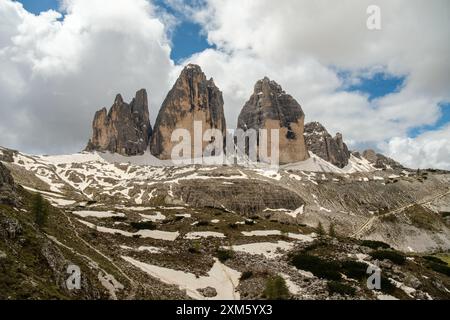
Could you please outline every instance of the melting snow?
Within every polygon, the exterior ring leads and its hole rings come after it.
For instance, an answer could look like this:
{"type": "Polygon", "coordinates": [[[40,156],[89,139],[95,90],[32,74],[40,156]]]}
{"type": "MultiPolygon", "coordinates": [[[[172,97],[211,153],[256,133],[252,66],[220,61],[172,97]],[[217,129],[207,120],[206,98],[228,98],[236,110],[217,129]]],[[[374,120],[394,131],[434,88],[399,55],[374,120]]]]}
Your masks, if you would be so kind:
{"type": "Polygon", "coordinates": [[[204,238],[214,237],[217,238],[225,238],[225,236],[223,233],[215,232],[210,232],[207,231],[203,232],[194,232],[188,233],[185,235],[185,239],[194,240],[204,238]]]}
{"type": "Polygon", "coordinates": [[[308,235],[289,233],[282,233],[281,231],[277,230],[259,230],[257,231],[253,231],[247,232],[243,231],[242,234],[245,236],[279,236],[284,235],[290,238],[303,241],[306,242],[310,242],[314,241],[313,235],[308,235]]]}
{"type": "Polygon", "coordinates": [[[270,242],[253,243],[241,245],[235,245],[231,247],[223,247],[227,249],[232,249],[233,251],[247,253],[253,255],[262,255],[269,259],[273,259],[277,258],[282,255],[282,251],[286,251],[290,250],[294,247],[293,243],[283,241],[279,241],[274,243],[270,242]]]}
{"type": "Polygon", "coordinates": [[[123,236],[130,237],[139,236],[143,238],[151,238],[161,240],[171,241],[175,241],[179,236],[179,232],[170,232],[155,230],[141,230],[135,233],[125,231],[118,229],[113,229],[94,225],[94,224],[81,220],[77,220],[81,223],[92,229],[94,229],[99,232],[113,234],[119,234],[123,236]]]}
{"type": "Polygon", "coordinates": [[[240,297],[238,292],[236,292],[236,288],[239,284],[239,280],[241,273],[230,268],[222,264],[216,258],[212,269],[209,271],[207,276],[202,276],[198,277],[194,274],[153,265],[147,264],[126,256],[122,256],[123,259],[141,270],[167,284],[179,286],[180,290],[185,290],[187,295],[193,299],[202,300],[239,300],[240,297]],[[210,298],[204,297],[198,290],[203,288],[211,287],[215,289],[217,293],[216,297],[210,298]]]}
{"type": "Polygon", "coordinates": [[[125,214],[121,213],[117,213],[110,211],[75,211],[71,213],[84,218],[89,217],[103,218],[118,217],[125,217],[125,214]]]}
{"type": "Polygon", "coordinates": [[[166,218],[166,216],[162,214],[160,213],[162,212],[154,212],[157,214],[153,215],[150,215],[140,214],[141,217],[145,219],[153,222],[157,222],[161,220],[165,220],[166,218]]]}

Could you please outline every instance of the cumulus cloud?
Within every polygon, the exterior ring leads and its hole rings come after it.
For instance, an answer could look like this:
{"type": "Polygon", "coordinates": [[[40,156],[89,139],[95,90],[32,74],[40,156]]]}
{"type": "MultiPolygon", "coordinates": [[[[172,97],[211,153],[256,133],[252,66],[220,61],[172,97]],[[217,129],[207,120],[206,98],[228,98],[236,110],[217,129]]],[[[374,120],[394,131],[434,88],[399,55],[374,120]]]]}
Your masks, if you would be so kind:
{"type": "Polygon", "coordinates": [[[2,72],[0,76],[1,115],[0,128],[0,144],[31,152],[74,152],[83,148],[90,134],[90,127],[94,112],[103,106],[110,107],[116,93],[122,93],[129,101],[137,89],[144,88],[149,89],[151,116],[155,118],[162,100],[170,85],[170,73],[174,66],[170,58],[171,49],[166,35],[170,26],[165,17],[158,14],[156,7],[146,0],[65,0],[62,4],[65,15],[52,10],[36,15],[27,12],[20,3],[8,0],[0,0],[0,65],[2,72]]]}
{"type": "MultiPolygon", "coordinates": [[[[235,120],[241,108],[250,95],[254,81],[266,75],[277,81],[302,104],[308,121],[319,120],[333,133],[341,130],[352,147],[375,146],[394,137],[405,137],[412,128],[435,124],[441,115],[440,102],[450,101],[450,47],[445,39],[449,38],[450,22],[448,16],[450,5],[447,1],[384,1],[361,0],[327,1],[321,0],[275,1],[265,0],[240,2],[238,8],[234,2],[223,0],[205,0],[206,4],[190,6],[185,3],[182,10],[203,26],[209,42],[217,47],[195,55],[187,60],[201,64],[208,73],[214,76],[219,86],[224,92],[228,119],[235,120]],[[377,72],[405,77],[405,83],[399,91],[371,101],[366,93],[344,91],[349,83],[359,83],[363,77],[370,77],[377,72]],[[382,27],[381,31],[371,31],[366,28],[367,7],[373,3],[381,7],[382,27]],[[351,75],[343,80],[339,75],[342,70],[351,75]]],[[[180,8],[181,0],[169,0],[180,8]]]]}
{"type": "Polygon", "coordinates": [[[112,102],[115,93],[120,92],[129,100],[134,91],[142,87],[149,88],[152,120],[154,119],[163,99],[182,67],[170,61],[171,44],[169,37],[180,17],[199,23],[212,48],[188,57],[183,63],[192,62],[200,64],[208,76],[213,77],[224,94],[228,127],[235,128],[239,111],[251,94],[256,80],[268,75],[301,103],[308,121],[321,121],[333,134],[340,131],[354,149],[377,146],[395,155],[396,141],[408,141],[408,132],[413,128],[432,125],[441,117],[440,103],[450,100],[450,47],[447,40],[450,35],[449,2],[445,0],[426,2],[418,0],[345,0],[341,1],[311,0],[282,1],[260,0],[231,1],[225,0],[163,0],[178,13],[176,18],[164,13],[150,0],[63,0],[64,16],[52,10],[37,16],[29,13],[18,3],[11,0],[0,0],[0,94],[1,98],[0,145],[7,145],[31,152],[62,152],[79,150],[88,139],[93,111],[112,102]],[[365,92],[347,92],[348,83],[357,83],[379,71],[406,78],[399,91],[371,101],[365,92]],[[366,29],[367,6],[374,4],[381,6],[382,28],[379,32],[366,29]],[[349,75],[343,78],[342,71],[349,75]]]}
{"type": "Polygon", "coordinates": [[[436,168],[450,170],[450,145],[449,141],[450,133],[450,125],[449,125],[437,130],[424,133],[415,138],[401,137],[392,138],[389,142],[380,146],[383,151],[389,156],[397,160],[407,166],[414,168],[436,168]]]}

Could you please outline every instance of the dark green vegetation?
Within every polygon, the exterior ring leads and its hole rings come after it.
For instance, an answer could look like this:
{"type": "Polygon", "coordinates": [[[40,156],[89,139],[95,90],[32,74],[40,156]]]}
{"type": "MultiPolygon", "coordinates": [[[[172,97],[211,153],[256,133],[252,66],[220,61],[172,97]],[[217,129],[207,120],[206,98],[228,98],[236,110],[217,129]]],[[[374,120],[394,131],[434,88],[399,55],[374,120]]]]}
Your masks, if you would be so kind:
{"type": "Polygon", "coordinates": [[[267,279],[266,284],[266,286],[264,292],[264,297],[269,300],[285,300],[289,298],[290,294],[285,280],[280,276],[275,276],[267,279]]]}
{"type": "Polygon", "coordinates": [[[217,257],[219,260],[219,261],[223,263],[224,262],[232,258],[233,256],[233,252],[229,250],[219,249],[217,251],[217,257]]]}
{"type": "MultiPolygon", "coordinates": [[[[89,268],[85,260],[65,249],[54,244],[47,236],[57,232],[57,229],[64,226],[64,222],[60,220],[62,213],[49,205],[42,197],[31,194],[19,187],[16,195],[20,201],[20,209],[7,205],[0,205],[0,299],[51,299],[100,299],[108,297],[99,284],[97,273],[89,268]],[[65,280],[67,276],[66,269],[69,264],[79,265],[85,277],[83,290],[69,291],[65,286],[65,280]]],[[[73,242],[69,245],[77,246],[82,251],[80,244],[68,239],[72,238],[66,233],[61,237],[73,242]]]]}
{"type": "Polygon", "coordinates": [[[330,293],[331,294],[338,293],[336,294],[345,295],[354,296],[356,292],[356,290],[355,288],[351,286],[340,282],[334,281],[329,281],[327,285],[330,293]]]}
{"type": "Polygon", "coordinates": [[[368,247],[374,249],[387,249],[391,248],[390,245],[380,241],[367,240],[363,240],[361,243],[362,246],[368,247]]]}
{"type": "Polygon", "coordinates": [[[154,222],[150,221],[143,221],[139,222],[132,222],[131,221],[130,226],[137,230],[155,230],[157,226],[156,225],[154,222]]]}
{"type": "Polygon", "coordinates": [[[406,261],[406,257],[401,253],[397,251],[391,250],[377,250],[375,251],[370,253],[370,256],[374,259],[382,261],[383,260],[389,260],[394,263],[398,265],[404,265],[406,261]]]}
{"type": "Polygon", "coordinates": [[[49,205],[44,199],[41,194],[38,194],[38,193],[33,195],[32,200],[32,212],[35,219],[36,224],[40,227],[44,227],[47,221],[48,217],[48,209],[49,205]]]}
{"type": "Polygon", "coordinates": [[[316,256],[306,253],[298,253],[293,256],[291,261],[294,266],[299,269],[312,272],[316,276],[323,279],[334,280],[339,280],[342,278],[339,272],[340,267],[337,262],[325,260],[316,256]]]}
{"type": "Polygon", "coordinates": [[[253,272],[251,271],[244,271],[241,275],[240,280],[243,281],[249,279],[253,276],[253,272]]]}

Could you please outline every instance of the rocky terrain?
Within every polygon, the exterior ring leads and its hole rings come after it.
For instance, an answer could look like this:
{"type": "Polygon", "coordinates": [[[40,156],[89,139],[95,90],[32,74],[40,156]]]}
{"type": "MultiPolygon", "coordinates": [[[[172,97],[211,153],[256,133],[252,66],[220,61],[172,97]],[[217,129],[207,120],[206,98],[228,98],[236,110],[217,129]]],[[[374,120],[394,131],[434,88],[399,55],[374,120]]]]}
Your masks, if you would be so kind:
{"type": "Polygon", "coordinates": [[[242,166],[236,164],[210,165],[176,165],[169,161],[173,146],[170,136],[174,130],[183,128],[194,134],[194,120],[202,123],[202,131],[209,129],[226,130],[221,90],[195,65],[188,65],[182,72],[163,104],[152,132],[150,125],[146,90],[140,90],[129,105],[118,95],[111,109],[97,112],[93,124],[93,136],[84,152],[69,155],[36,156],[0,147],[0,299],[387,299],[450,299],[450,172],[436,170],[412,170],[372,150],[351,153],[339,133],[333,138],[321,124],[316,122],[304,125],[305,116],[300,105],[275,82],[265,78],[257,82],[253,94],[239,116],[238,128],[245,130],[280,129],[280,167],[274,168],[261,161],[242,166]],[[77,266],[81,272],[81,289],[70,290],[67,283],[69,266],[77,266]],[[368,267],[381,269],[381,289],[373,290],[367,287],[368,267]]]}
{"type": "Polygon", "coordinates": [[[305,124],[305,137],[307,148],[316,155],[338,167],[343,168],[349,164],[350,152],[343,140],[342,134],[338,133],[334,138],[330,135],[323,125],[317,122],[314,122],[305,124]]]}
{"type": "MultiPolygon", "coordinates": [[[[62,252],[57,260],[60,270],[71,262],[81,266],[88,290],[83,292],[69,292],[58,284],[62,275],[51,268],[54,263],[42,262],[48,270],[49,278],[40,280],[58,293],[53,298],[94,298],[104,296],[111,298],[174,299],[265,299],[268,282],[275,276],[283,277],[289,291],[285,298],[304,299],[448,299],[450,284],[447,265],[450,240],[448,213],[450,198],[450,174],[445,172],[378,169],[368,159],[351,156],[346,168],[338,168],[311,153],[308,160],[275,171],[265,168],[185,166],[181,167],[160,167],[151,163],[142,164],[139,157],[112,157],[99,153],[85,153],[63,156],[32,156],[1,148],[3,163],[18,185],[20,202],[1,206],[1,215],[18,222],[22,227],[37,229],[30,214],[29,199],[33,193],[41,193],[52,206],[49,224],[44,230],[45,242],[39,242],[36,254],[45,243],[62,252]],[[381,291],[368,290],[363,269],[370,265],[380,265],[386,284],[381,291]],[[337,274],[322,271],[321,267],[336,270],[337,274]]],[[[11,261],[23,261],[12,254],[28,247],[19,243],[4,242],[1,251],[11,261]]],[[[30,270],[28,282],[32,283],[36,275],[30,270]]],[[[32,298],[49,296],[33,291],[32,298]]]]}
{"type": "MultiPolygon", "coordinates": [[[[279,84],[266,78],[256,83],[253,94],[244,106],[238,118],[238,128],[245,131],[252,129],[258,131],[262,129],[279,129],[279,143],[280,163],[284,164],[307,160],[309,156],[305,145],[304,132],[304,123],[305,115],[299,103],[291,96],[284,91],[279,84]]],[[[271,150],[271,140],[268,141],[268,150],[271,150]]]]}

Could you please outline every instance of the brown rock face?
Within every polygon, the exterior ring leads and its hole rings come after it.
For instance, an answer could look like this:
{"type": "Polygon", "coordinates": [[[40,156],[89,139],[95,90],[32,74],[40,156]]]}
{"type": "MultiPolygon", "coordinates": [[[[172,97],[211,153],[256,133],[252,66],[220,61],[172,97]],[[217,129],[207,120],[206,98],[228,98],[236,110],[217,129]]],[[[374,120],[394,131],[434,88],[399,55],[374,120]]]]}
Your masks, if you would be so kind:
{"type": "Polygon", "coordinates": [[[130,104],[125,103],[119,93],[116,98],[114,103],[108,113],[106,107],[96,113],[93,122],[93,134],[86,148],[86,151],[107,151],[128,156],[143,154],[148,147],[152,130],[149,118],[148,103],[146,90],[142,89],[136,93],[135,97],[130,104]]]}
{"type": "MultiPolygon", "coordinates": [[[[156,121],[151,142],[151,153],[163,160],[171,159],[172,149],[178,142],[173,143],[171,140],[173,131],[177,129],[185,129],[189,131],[191,135],[191,142],[194,143],[194,121],[198,121],[202,123],[202,136],[205,131],[209,129],[219,129],[225,137],[226,130],[226,124],[223,107],[224,103],[222,93],[215,85],[213,79],[208,80],[199,66],[190,64],[183,71],[164,101],[156,121]]],[[[203,150],[208,144],[208,142],[203,142],[203,150]]],[[[193,144],[191,154],[194,155],[193,144]]]]}
{"type": "MultiPolygon", "coordinates": [[[[291,96],[283,91],[280,85],[266,77],[256,83],[253,94],[243,108],[238,119],[238,128],[244,130],[254,129],[258,131],[261,129],[279,129],[280,164],[285,164],[303,161],[309,158],[303,134],[304,132],[304,122],[305,116],[299,103],[291,96]]],[[[270,154],[270,147],[271,143],[269,142],[269,149],[268,153],[270,154]]]]}
{"type": "Polygon", "coordinates": [[[342,134],[339,133],[333,138],[323,126],[317,122],[313,122],[305,125],[305,132],[304,134],[308,150],[312,152],[316,155],[338,167],[343,168],[348,165],[348,162],[351,154],[343,140],[342,134]]]}
{"type": "MultiPolygon", "coordinates": [[[[399,163],[394,160],[379,153],[376,153],[374,150],[370,149],[369,150],[365,150],[362,154],[362,158],[363,157],[373,164],[375,168],[382,169],[395,169],[393,170],[401,169],[401,170],[405,169],[405,167],[399,163]]],[[[360,155],[355,155],[358,156],[360,155]]]]}

